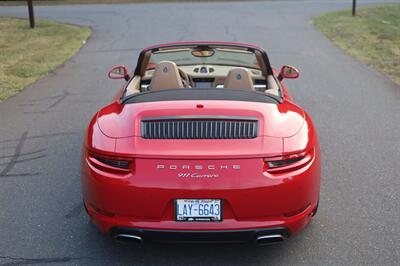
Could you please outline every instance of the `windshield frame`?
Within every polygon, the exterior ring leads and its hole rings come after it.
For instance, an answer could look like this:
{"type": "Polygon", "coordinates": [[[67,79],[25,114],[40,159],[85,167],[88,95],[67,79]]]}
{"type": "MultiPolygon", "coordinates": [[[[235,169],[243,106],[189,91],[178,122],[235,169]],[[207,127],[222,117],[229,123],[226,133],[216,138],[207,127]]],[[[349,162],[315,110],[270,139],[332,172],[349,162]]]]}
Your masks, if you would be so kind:
{"type": "MultiPolygon", "coordinates": [[[[151,54],[157,51],[187,48],[198,49],[208,49],[221,48],[237,50],[244,50],[255,53],[257,52],[260,53],[266,71],[265,75],[273,75],[273,71],[268,57],[266,52],[261,48],[252,45],[239,43],[235,43],[203,42],[193,43],[190,42],[186,43],[170,43],[153,46],[144,49],[139,55],[138,62],[135,70],[134,75],[138,75],[143,76],[143,75],[147,69],[146,68],[151,54]]],[[[264,67],[260,65],[261,71],[264,67]]]]}
{"type": "Polygon", "coordinates": [[[209,51],[213,51],[212,55],[202,57],[193,55],[194,52],[199,51],[207,51],[209,50],[199,50],[198,48],[184,47],[186,48],[166,49],[151,52],[147,63],[146,70],[153,69],[155,65],[161,61],[173,61],[179,66],[184,66],[208,65],[242,67],[253,69],[261,70],[261,66],[260,66],[255,52],[242,49],[222,48],[223,47],[210,48],[209,51]]]}

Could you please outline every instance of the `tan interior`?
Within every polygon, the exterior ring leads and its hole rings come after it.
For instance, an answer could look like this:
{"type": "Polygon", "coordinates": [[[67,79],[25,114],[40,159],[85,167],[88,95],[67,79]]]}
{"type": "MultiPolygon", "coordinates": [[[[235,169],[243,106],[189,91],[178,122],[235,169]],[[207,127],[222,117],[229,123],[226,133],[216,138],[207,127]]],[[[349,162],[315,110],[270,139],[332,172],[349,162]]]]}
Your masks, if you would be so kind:
{"type": "Polygon", "coordinates": [[[157,91],[167,89],[177,89],[185,87],[180,76],[179,71],[177,66],[174,62],[170,61],[161,61],[157,65],[153,76],[150,83],[150,89],[153,91],[157,91]]]}
{"type": "MultiPolygon", "coordinates": [[[[157,65],[155,69],[146,71],[142,78],[139,74],[133,77],[131,81],[126,88],[125,96],[133,94],[140,93],[143,89],[141,85],[142,80],[149,80],[150,82],[148,89],[155,91],[167,89],[186,88],[190,88],[194,86],[192,76],[203,78],[203,74],[192,72],[194,66],[184,66],[180,69],[174,62],[168,61],[162,61],[157,65]],[[189,71],[190,74],[186,73],[189,71]]],[[[214,79],[214,87],[221,87],[229,89],[237,89],[253,91],[260,91],[260,88],[254,85],[253,79],[262,79],[263,77],[261,72],[257,73],[253,70],[238,67],[227,69],[224,66],[220,67],[211,66],[215,69],[210,76],[214,79]]],[[[265,92],[278,96],[280,96],[280,89],[276,78],[272,75],[267,75],[266,80],[267,84],[265,92]]]]}
{"type": "Polygon", "coordinates": [[[267,81],[268,89],[265,91],[267,92],[274,95],[279,96],[279,88],[275,79],[273,75],[268,75],[267,77],[267,81]]]}
{"type": "Polygon", "coordinates": [[[144,76],[147,68],[146,66],[148,65],[151,55],[151,53],[150,52],[146,52],[144,55],[143,62],[142,60],[142,65],[140,66],[141,70],[140,76],[144,76]]]}
{"type": "Polygon", "coordinates": [[[125,94],[126,96],[138,93],[140,93],[140,87],[141,77],[137,75],[138,76],[134,76],[133,78],[126,88],[126,92],[125,94]]]}
{"type": "Polygon", "coordinates": [[[249,70],[245,68],[234,68],[229,71],[227,76],[225,79],[224,84],[224,88],[229,89],[238,89],[245,90],[254,91],[254,85],[251,74],[249,70]]]}
{"type": "Polygon", "coordinates": [[[267,68],[264,62],[264,58],[263,60],[261,53],[258,51],[255,52],[256,59],[258,63],[259,67],[260,65],[261,70],[263,73],[267,73],[267,68]]]}

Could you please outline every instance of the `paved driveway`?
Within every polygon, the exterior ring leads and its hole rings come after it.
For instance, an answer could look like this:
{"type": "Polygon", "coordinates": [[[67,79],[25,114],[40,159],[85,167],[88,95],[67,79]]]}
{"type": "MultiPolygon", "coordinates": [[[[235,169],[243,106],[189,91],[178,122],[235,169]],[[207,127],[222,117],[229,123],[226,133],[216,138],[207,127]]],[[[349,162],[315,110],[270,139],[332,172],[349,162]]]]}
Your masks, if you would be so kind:
{"type": "MultiPolygon", "coordinates": [[[[400,171],[400,88],[382,75],[351,58],[333,45],[313,28],[310,17],[328,11],[351,7],[349,1],[289,1],[217,3],[65,6],[36,7],[37,17],[91,26],[93,30],[91,37],[82,50],[61,68],[0,105],[0,263],[7,265],[44,263],[85,264],[208,264],[271,264],[276,265],[347,264],[399,265],[400,256],[400,209],[399,205],[400,171]],[[294,97],[312,116],[319,131],[323,160],[323,174],[320,213],[304,231],[284,244],[263,248],[240,246],[159,245],[142,249],[119,244],[101,235],[91,225],[82,207],[80,177],[80,163],[81,145],[86,125],[95,111],[109,102],[121,83],[107,80],[105,74],[112,65],[123,63],[133,69],[139,49],[150,44],[178,40],[212,40],[253,42],[266,48],[274,65],[278,68],[285,63],[293,64],[302,71],[301,79],[286,82],[294,97]]],[[[26,16],[26,7],[7,8],[0,7],[0,16],[26,16]]],[[[384,1],[362,1],[366,4],[384,1]]]]}

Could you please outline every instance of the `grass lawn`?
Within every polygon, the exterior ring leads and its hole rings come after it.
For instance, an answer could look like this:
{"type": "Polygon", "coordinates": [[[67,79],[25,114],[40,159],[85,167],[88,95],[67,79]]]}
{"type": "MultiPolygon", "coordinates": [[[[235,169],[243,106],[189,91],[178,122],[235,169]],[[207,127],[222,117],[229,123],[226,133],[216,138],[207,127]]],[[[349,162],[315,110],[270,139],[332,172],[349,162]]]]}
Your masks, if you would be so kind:
{"type": "Polygon", "coordinates": [[[9,18],[0,18],[0,102],[17,93],[30,84],[44,76],[50,71],[54,69],[65,61],[78,51],[90,34],[90,29],[85,27],[80,27],[41,20],[36,21],[36,28],[33,30],[29,29],[29,24],[28,20],[9,18]]]}
{"type": "Polygon", "coordinates": [[[351,55],[388,76],[396,83],[400,85],[400,4],[392,4],[358,9],[356,18],[351,16],[351,10],[325,14],[314,18],[314,23],[317,28],[338,46],[346,51],[351,55]]]}
{"type": "MultiPolygon", "coordinates": [[[[239,0],[34,0],[34,5],[45,5],[78,4],[105,4],[128,3],[136,3],[157,2],[210,2],[233,1],[241,1],[239,0]]],[[[26,5],[26,0],[22,1],[23,0],[0,0],[0,6],[26,5]]],[[[273,0],[276,1],[278,0],[273,0]]]]}

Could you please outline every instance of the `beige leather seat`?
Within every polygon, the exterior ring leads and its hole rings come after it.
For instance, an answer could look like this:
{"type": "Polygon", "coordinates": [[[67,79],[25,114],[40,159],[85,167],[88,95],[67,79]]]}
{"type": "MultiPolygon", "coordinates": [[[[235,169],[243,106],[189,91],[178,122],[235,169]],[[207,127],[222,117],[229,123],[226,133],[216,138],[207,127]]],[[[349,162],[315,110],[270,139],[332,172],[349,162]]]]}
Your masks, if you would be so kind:
{"type": "Polygon", "coordinates": [[[167,89],[175,89],[184,88],[184,85],[180,76],[178,67],[174,62],[168,61],[161,61],[156,66],[154,74],[150,83],[150,90],[155,91],[167,89]]]}
{"type": "Polygon", "coordinates": [[[229,89],[236,89],[254,91],[254,86],[250,71],[248,69],[244,68],[232,68],[228,73],[226,78],[225,79],[224,84],[224,88],[229,89]]]}
{"type": "Polygon", "coordinates": [[[279,90],[279,86],[278,88],[277,82],[274,77],[273,75],[268,75],[267,78],[268,89],[265,92],[278,96],[280,95],[279,90]]]}

